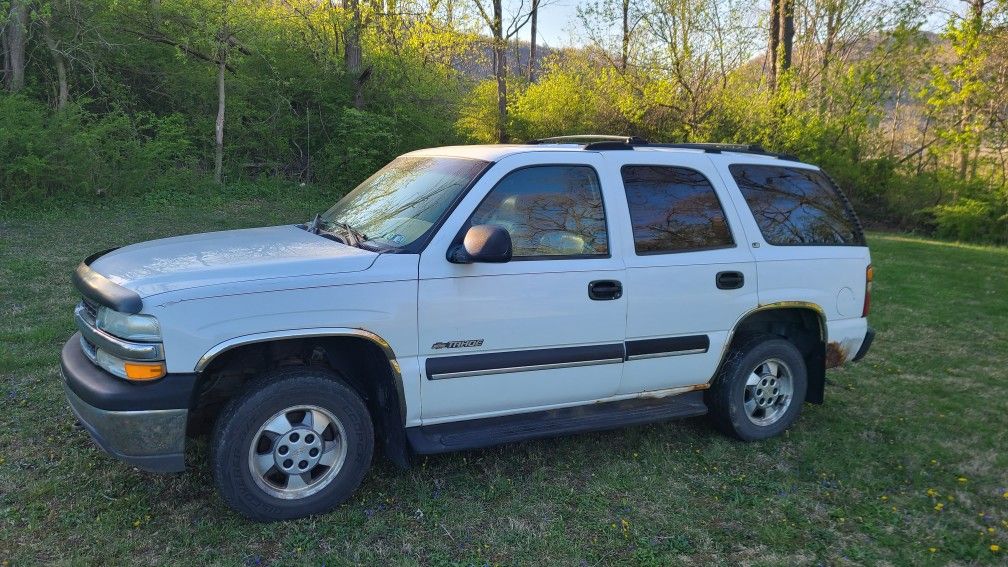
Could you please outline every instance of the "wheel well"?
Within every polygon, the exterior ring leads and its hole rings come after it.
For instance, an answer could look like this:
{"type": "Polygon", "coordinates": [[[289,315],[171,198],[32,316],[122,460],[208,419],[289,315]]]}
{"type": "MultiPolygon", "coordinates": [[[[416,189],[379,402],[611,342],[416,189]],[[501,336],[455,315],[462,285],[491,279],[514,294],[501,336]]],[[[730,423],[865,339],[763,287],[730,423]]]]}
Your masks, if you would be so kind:
{"type": "Polygon", "coordinates": [[[200,374],[195,389],[190,411],[189,431],[192,436],[209,431],[224,404],[243,389],[247,382],[267,371],[282,367],[307,366],[328,368],[341,376],[361,397],[371,414],[377,439],[381,440],[385,454],[398,465],[407,466],[409,461],[404,429],[405,407],[401,379],[394,363],[379,345],[363,337],[348,336],[288,338],[236,346],[217,355],[200,374]]]}
{"type": "Polygon", "coordinates": [[[826,326],[821,313],[811,308],[799,307],[782,307],[760,310],[749,314],[737,325],[730,347],[734,346],[754,334],[772,334],[785,338],[797,347],[805,361],[808,377],[806,401],[814,403],[822,403],[824,398],[826,359],[826,326]]]}

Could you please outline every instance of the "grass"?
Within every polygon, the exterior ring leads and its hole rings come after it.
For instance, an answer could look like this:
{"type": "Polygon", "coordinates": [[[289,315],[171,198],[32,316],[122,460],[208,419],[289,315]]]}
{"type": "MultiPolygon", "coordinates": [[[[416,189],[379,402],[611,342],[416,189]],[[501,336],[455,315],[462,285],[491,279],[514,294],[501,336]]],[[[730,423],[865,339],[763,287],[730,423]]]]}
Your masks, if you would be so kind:
{"type": "Polygon", "coordinates": [[[356,496],[331,515],[278,525],[250,524],[228,510],[216,495],[205,465],[206,443],[193,444],[188,473],[171,476],[147,475],[108,458],[74,425],[61,393],[57,357],[62,343],[73,331],[71,311],[76,300],[68,275],[80,258],[106,247],[172,234],[305,220],[329,198],[310,189],[292,188],[276,201],[250,191],[198,196],[155,195],[137,202],[47,209],[29,216],[23,211],[0,217],[0,559],[15,564],[412,564],[752,564],[1003,564],[1008,548],[1008,327],[1008,249],[975,247],[883,235],[870,237],[877,277],[871,321],[880,333],[866,361],[831,373],[825,406],[807,405],[797,426],[781,438],[747,445],[722,437],[698,419],[423,458],[408,472],[378,460],[356,496]]]}

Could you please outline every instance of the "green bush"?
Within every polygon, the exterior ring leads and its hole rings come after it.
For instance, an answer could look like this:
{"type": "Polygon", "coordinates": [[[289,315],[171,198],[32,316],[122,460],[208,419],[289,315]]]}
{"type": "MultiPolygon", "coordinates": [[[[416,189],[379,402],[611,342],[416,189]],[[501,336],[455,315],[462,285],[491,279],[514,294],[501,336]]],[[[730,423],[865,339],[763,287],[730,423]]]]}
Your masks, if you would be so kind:
{"type": "Polygon", "coordinates": [[[1004,242],[1008,241],[1008,213],[1004,203],[998,204],[978,199],[965,197],[948,204],[937,205],[930,211],[933,213],[938,235],[945,238],[966,241],[983,241],[1004,242]]]}
{"type": "Polygon", "coordinates": [[[399,127],[392,118],[374,113],[345,107],[333,132],[332,141],[324,146],[319,156],[315,158],[315,174],[325,185],[333,188],[340,194],[346,193],[397,155],[400,144],[399,127]]]}
{"type": "Polygon", "coordinates": [[[39,103],[20,96],[0,95],[0,201],[26,201],[43,198],[135,193],[148,189],[150,181],[169,174],[178,168],[187,169],[192,166],[189,160],[190,146],[184,131],[184,118],[178,115],[159,117],[146,112],[131,116],[121,111],[113,111],[99,115],[87,111],[81,103],[71,105],[59,112],[53,112],[39,103]]]}

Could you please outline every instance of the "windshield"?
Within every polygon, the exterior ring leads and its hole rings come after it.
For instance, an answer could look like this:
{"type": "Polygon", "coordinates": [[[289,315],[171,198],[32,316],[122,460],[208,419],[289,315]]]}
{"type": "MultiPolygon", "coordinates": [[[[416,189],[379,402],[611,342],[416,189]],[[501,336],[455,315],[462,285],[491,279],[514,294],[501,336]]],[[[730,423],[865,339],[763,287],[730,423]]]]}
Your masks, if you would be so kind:
{"type": "Polygon", "coordinates": [[[367,241],[394,248],[401,248],[419,239],[430,230],[464,189],[468,187],[487,166],[488,162],[473,159],[440,157],[399,157],[374,174],[345,196],[321,216],[320,223],[327,231],[343,223],[366,237],[367,241]]]}

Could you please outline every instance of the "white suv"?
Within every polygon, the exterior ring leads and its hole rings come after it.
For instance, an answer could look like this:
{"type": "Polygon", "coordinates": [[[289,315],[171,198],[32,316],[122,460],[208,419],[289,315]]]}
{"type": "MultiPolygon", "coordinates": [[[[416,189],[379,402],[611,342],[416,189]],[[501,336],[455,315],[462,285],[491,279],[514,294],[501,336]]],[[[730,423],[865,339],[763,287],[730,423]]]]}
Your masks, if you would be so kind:
{"type": "Polygon", "coordinates": [[[350,497],[370,466],[376,438],[391,461],[406,467],[413,456],[707,413],[721,430],[747,441],[776,436],[795,421],[804,402],[822,403],[826,369],[865,356],[874,334],[867,324],[872,269],[862,230],[845,197],[819,168],[748,146],[651,144],[637,138],[593,137],[550,138],[527,144],[448,147],[412,152],[392,161],[329,209],[305,224],[198,234],[136,244],[94,255],[79,265],[73,280],[84,298],[75,311],[78,333],[62,349],[65,392],[76,417],[106,451],[144,470],[183,471],[186,437],[212,428],[210,465],[223,500],[243,514],[262,521],[323,513],[350,497]]]}

